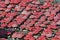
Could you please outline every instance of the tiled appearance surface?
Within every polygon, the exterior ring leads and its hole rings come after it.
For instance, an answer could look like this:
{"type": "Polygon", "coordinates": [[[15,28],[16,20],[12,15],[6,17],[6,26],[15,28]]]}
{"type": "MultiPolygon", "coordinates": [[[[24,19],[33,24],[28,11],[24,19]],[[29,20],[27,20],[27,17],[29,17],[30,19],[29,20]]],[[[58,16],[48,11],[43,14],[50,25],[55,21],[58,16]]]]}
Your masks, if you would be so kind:
{"type": "Polygon", "coordinates": [[[40,2],[36,0],[0,0],[0,37],[1,39],[0,40],[60,40],[60,4],[57,3],[53,0],[45,0],[44,2],[40,2]]]}

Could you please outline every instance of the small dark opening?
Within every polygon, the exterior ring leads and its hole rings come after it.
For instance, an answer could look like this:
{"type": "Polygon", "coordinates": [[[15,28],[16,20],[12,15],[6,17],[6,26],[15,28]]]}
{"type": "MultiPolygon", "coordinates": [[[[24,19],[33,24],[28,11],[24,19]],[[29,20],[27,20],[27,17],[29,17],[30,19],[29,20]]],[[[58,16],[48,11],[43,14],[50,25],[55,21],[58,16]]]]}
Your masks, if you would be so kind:
{"type": "Polygon", "coordinates": [[[4,1],[6,0],[2,0],[0,1],[4,1]]]}

